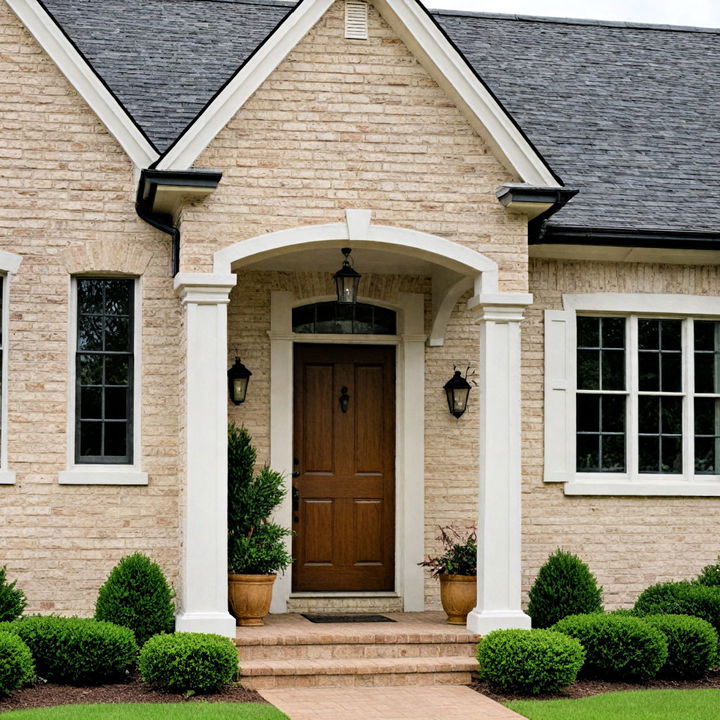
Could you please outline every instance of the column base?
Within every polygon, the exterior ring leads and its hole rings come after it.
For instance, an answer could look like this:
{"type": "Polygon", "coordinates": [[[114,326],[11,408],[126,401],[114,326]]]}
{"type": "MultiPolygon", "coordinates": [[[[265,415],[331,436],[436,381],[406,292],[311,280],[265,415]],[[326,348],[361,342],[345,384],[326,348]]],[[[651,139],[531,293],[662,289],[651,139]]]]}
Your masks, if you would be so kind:
{"type": "Polygon", "coordinates": [[[531,629],[531,618],[523,612],[519,610],[482,611],[476,608],[468,614],[467,621],[467,629],[477,635],[485,635],[494,630],[501,629],[531,629]]]}
{"type": "Polygon", "coordinates": [[[233,639],[236,637],[236,623],[234,618],[227,612],[180,612],[176,617],[176,632],[189,632],[212,633],[233,639]]]}

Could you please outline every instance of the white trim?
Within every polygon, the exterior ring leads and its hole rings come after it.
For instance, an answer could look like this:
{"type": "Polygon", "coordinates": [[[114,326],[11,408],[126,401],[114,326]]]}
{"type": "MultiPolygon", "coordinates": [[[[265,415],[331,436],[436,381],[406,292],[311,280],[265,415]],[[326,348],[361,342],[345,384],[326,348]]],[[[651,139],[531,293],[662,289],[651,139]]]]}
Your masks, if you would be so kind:
{"type": "MultiPolygon", "coordinates": [[[[291,324],[292,307],[334,298],[329,297],[295,298],[291,292],[271,292],[271,376],[270,465],[289,478],[292,470],[293,438],[293,343],[327,343],[331,337],[331,342],[339,344],[373,344],[396,345],[396,535],[395,592],[402,597],[405,612],[424,610],[424,579],[422,569],[418,564],[422,560],[424,544],[424,393],[416,391],[424,386],[424,298],[420,294],[400,293],[397,304],[376,301],[372,298],[360,297],[361,301],[385,306],[398,310],[398,336],[382,336],[293,334],[291,324]]],[[[286,613],[292,585],[292,567],[276,581],[271,612],[286,613]]],[[[289,494],[274,516],[276,521],[287,527],[292,527],[292,510],[289,494]]]]}
{"type": "Polygon", "coordinates": [[[4,470],[0,470],[0,485],[11,485],[15,484],[16,480],[16,475],[15,471],[4,470]]]}
{"type": "Polygon", "coordinates": [[[148,485],[148,475],[141,470],[142,446],[142,334],[143,324],[142,277],[113,275],[109,276],[99,273],[88,276],[95,278],[124,278],[133,280],[134,292],[133,325],[133,463],[129,464],[95,465],[75,463],[76,377],[77,322],[77,279],[82,276],[69,276],[69,284],[68,359],[68,406],[66,431],[67,435],[67,470],[59,472],[58,483],[68,485],[148,485]]]}
{"type": "MultiPolygon", "coordinates": [[[[483,136],[504,162],[523,181],[530,184],[551,187],[560,186],[548,166],[493,96],[477,77],[464,59],[415,0],[372,0],[373,4],[407,46],[419,59],[433,77],[466,114],[473,128],[483,136]]],[[[330,8],[335,0],[303,0],[286,19],[159,161],[157,169],[188,169],[219,132],[330,8]]]]}
{"type": "Polygon", "coordinates": [[[136,166],[147,167],[160,156],[115,97],[102,82],[87,62],[48,14],[36,0],[6,0],[8,5],[49,56],[118,142],[136,166]]]}
{"type": "Polygon", "coordinates": [[[694,474],[694,390],[691,386],[694,362],[692,319],[720,319],[720,297],[671,294],[628,293],[563,294],[563,311],[545,310],[545,411],[544,482],[563,482],[566,495],[689,496],[720,496],[720,476],[694,474]],[[580,314],[619,315],[627,318],[626,369],[627,405],[626,434],[626,471],[622,473],[576,473],[576,315],[580,314]],[[676,395],[683,398],[683,474],[651,474],[638,472],[638,459],[637,316],[682,319],[682,354],[683,390],[676,395]]]}

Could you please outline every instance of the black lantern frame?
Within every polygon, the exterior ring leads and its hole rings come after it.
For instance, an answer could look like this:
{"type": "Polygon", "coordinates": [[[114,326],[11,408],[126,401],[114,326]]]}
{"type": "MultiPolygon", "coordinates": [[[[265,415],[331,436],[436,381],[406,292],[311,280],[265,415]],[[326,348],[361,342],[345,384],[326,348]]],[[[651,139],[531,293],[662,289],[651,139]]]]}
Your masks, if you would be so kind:
{"type": "Polygon", "coordinates": [[[229,399],[236,405],[240,405],[245,401],[250,378],[253,373],[241,362],[240,357],[236,356],[234,365],[227,371],[229,399]]]}
{"type": "Polygon", "coordinates": [[[337,298],[338,304],[353,304],[357,303],[357,299],[359,283],[362,276],[352,267],[350,259],[351,248],[342,248],[341,251],[345,258],[342,266],[333,276],[336,284],[337,298]]]}
{"type": "Polygon", "coordinates": [[[469,394],[472,387],[460,371],[456,369],[453,376],[444,386],[447,398],[449,410],[454,417],[458,419],[464,414],[467,408],[469,394]]]}

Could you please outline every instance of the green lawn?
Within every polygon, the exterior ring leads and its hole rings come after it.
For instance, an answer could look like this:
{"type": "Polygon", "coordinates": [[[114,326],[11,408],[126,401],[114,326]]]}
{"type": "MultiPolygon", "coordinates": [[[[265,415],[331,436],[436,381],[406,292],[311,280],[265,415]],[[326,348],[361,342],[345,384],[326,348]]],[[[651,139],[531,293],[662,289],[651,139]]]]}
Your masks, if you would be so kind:
{"type": "Polygon", "coordinates": [[[271,705],[256,703],[227,703],[189,702],[180,704],[176,703],[166,704],[116,704],[74,705],[28,710],[19,710],[0,713],[2,720],[226,720],[288,720],[285,715],[271,705]]]}
{"type": "Polygon", "coordinates": [[[580,699],[540,701],[516,701],[505,704],[511,709],[531,720],[718,720],[720,716],[720,690],[653,690],[611,693],[580,699]]]}

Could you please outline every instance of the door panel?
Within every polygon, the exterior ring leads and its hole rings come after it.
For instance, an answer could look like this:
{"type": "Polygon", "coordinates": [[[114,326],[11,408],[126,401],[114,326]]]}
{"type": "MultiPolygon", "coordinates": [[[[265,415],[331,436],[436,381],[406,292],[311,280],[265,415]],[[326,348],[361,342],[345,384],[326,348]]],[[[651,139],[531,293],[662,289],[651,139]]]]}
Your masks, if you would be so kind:
{"type": "Polygon", "coordinates": [[[295,498],[293,517],[294,541],[293,589],[301,591],[392,590],[394,581],[395,347],[316,345],[295,344],[294,426],[295,498]]]}

